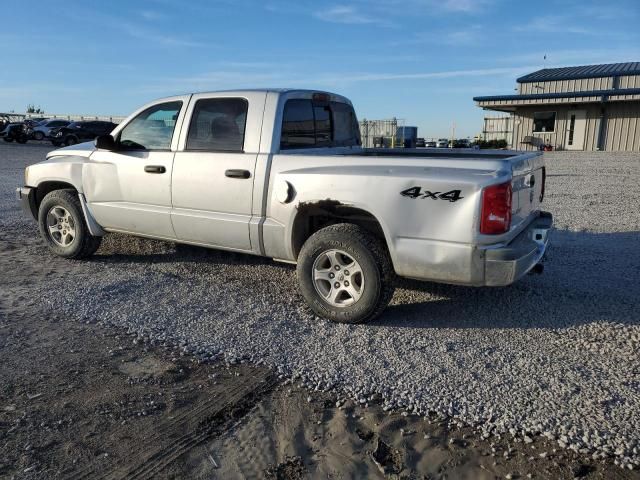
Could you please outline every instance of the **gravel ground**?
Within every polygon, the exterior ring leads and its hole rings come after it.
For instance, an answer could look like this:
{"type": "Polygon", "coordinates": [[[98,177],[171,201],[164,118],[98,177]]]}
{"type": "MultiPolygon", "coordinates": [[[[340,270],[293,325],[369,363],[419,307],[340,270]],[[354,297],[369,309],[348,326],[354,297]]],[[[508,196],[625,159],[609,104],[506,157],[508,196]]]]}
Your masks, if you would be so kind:
{"type": "Polygon", "coordinates": [[[1,145],[0,203],[5,214],[0,219],[0,240],[27,247],[29,257],[15,260],[63,265],[69,272],[68,282],[34,282],[31,291],[48,307],[83,321],[109,323],[140,332],[156,340],[178,341],[185,349],[206,357],[224,356],[228,362],[267,363],[286,377],[292,377],[313,388],[330,389],[365,404],[374,393],[382,395],[384,408],[396,408],[419,414],[434,412],[474,427],[485,437],[498,434],[523,438],[540,434],[557,441],[558,445],[598,458],[615,457],[616,463],[626,468],[640,467],[640,357],[640,312],[640,154],[558,153],[547,155],[548,176],[545,208],[554,213],[556,225],[543,276],[528,276],[510,288],[480,289],[402,281],[388,310],[375,323],[364,326],[335,325],[310,314],[297,290],[294,268],[265,259],[198,249],[177,249],[171,244],[109,234],[92,262],[70,262],[51,256],[36,238],[36,226],[23,218],[14,201],[14,187],[22,183],[23,167],[42,158],[47,149],[36,146],[1,145]]]}

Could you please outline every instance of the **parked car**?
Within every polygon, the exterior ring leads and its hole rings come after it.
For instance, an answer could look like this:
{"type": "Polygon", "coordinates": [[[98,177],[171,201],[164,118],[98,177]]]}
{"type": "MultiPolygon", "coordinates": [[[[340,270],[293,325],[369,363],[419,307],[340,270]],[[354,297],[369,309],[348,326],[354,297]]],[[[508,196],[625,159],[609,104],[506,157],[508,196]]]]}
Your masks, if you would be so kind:
{"type": "Polygon", "coordinates": [[[420,148],[424,148],[425,146],[425,142],[424,138],[420,138],[420,137],[416,139],[416,143],[415,146],[420,148]]]}
{"type": "Polygon", "coordinates": [[[451,148],[470,148],[470,141],[467,139],[458,139],[453,141],[451,145],[451,148]]]}
{"type": "Polygon", "coordinates": [[[340,95],[304,90],[265,89],[191,94],[157,100],[138,109],[109,135],[101,135],[93,141],[52,151],[43,162],[26,167],[25,185],[16,191],[23,208],[39,222],[40,233],[53,254],[68,258],[87,258],[97,250],[105,232],[118,232],[263,256],[297,264],[298,287],[310,308],[318,315],[337,322],[354,323],[369,321],[381,313],[393,296],[395,276],[471,286],[498,286],[512,284],[532,269],[540,274],[552,221],[551,215],[541,211],[546,176],[542,152],[441,152],[430,150],[400,151],[362,148],[357,119],[350,100],[340,95]]]}
{"type": "Polygon", "coordinates": [[[101,135],[109,134],[117,125],[111,122],[103,121],[77,121],[62,127],[57,128],[50,131],[50,135],[51,141],[54,146],[59,146],[64,145],[69,146],[79,143],[83,141],[92,140],[101,135]]]}
{"type": "Polygon", "coordinates": [[[19,143],[27,143],[28,137],[26,131],[26,125],[22,122],[14,122],[6,125],[4,129],[0,133],[0,137],[6,142],[13,142],[14,140],[19,143]]]}
{"type": "Polygon", "coordinates": [[[27,135],[35,140],[42,140],[49,136],[52,130],[69,125],[71,122],[66,120],[58,119],[47,119],[49,120],[44,120],[33,126],[27,129],[27,135]]]}
{"type": "Polygon", "coordinates": [[[449,148],[449,140],[447,139],[439,139],[436,143],[436,147],[439,148],[449,148]]]}
{"type": "Polygon", "coordinates": [[[426,142],[425,143],[425,147],[428,148],[437,148],[437,142],[435,141],[428,141],[426,142]]]}
{"type": "Polygon", "coordinates": [[[28,128],[32,128],[38,125],[42,122],[48,120],[47,118],[38,117],[34,117],[32,118],[28,118],[23,121],[24,125],[28,128]]]}

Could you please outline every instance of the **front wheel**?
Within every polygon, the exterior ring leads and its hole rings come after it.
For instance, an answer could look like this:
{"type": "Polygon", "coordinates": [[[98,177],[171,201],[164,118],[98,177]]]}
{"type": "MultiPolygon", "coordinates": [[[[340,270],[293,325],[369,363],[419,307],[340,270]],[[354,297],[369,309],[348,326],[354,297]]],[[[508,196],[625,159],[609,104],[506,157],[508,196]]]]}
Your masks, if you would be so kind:
{"type": "Polygon", "coordinates": [[[308,239],[303,246],[298,259],[297,273],[300,289],[308,304],[315,313],[334,322],[347,323],[364,323],[377,317],[386,307],[392,298],[394,290],[394,272],[388,252],[382,241],[363,228],[356,225],[342,223],[323,228],[308,239]]]}
{"type": "Polygon", "coordinates": [[[91,235],[86,224],[79,199],[77,193],[71,190],[55,190],[46,195],[40,204],[38,220],[41,235],[52,252],[62,257],[76,259],[84,258],[90,256],[99,248],[102,238],[91,235]]]}
{"type": "Polygon", "coordinates": [[[3,137],[3,140],[8,143],[9,143],[13,142],[13,138],[5,137],[3,137]]]}
{"type": "Polygon", "coordinates": [[[44,139],[44,133],[39,131],[35,132],[34,133],[34,139],[38,141],[40,141],[44,139]]]}

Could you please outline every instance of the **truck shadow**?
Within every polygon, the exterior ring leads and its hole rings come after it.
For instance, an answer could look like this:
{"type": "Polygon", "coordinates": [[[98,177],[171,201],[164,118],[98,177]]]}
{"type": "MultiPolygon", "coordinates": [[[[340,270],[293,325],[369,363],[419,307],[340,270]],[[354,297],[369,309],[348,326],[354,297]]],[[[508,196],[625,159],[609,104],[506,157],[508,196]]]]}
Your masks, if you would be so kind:
{"type": "Polygon", "coordinates": [[[372,324],[385,327],[482,329],[487,328],[569,328],[592,323],[607,322],[640,326],[640,232],[595,233],[554,230],[552,236],[543,275],[528,275],[512,286],[497,288],[476,288],[439,284],[401,279],[392,305],[372,324]]]}
{"type": "MultiPolygon", "coordinates": [[[[637,307],[640,302],[640,232],[597,233],[553,230],[543,275],[528,275],[509,287],[487,288],[467,287],[399,279],[395,296],[391,304],[381,316],[366,326],[408,328],[451,328],[474,329],[507,328],[568,328],[598,322],[611,322],[630,325],[640,325],[640,312],[637,307]]],[[[93,261],[108,264],[148,264],[159,263],[224,265],[241,267],[250,266],[279,270],[291,277],[289,287],[295,288],[295,266],[245,254],[188,246],[177,246],[172,243],[112,234],[108,236],[93,261]]],[[[269,295],[273,290],[268,281],[257,281],[252,295],[269,295]]],[[[305,301],[298,295],[300,303],[305,301]]]]}

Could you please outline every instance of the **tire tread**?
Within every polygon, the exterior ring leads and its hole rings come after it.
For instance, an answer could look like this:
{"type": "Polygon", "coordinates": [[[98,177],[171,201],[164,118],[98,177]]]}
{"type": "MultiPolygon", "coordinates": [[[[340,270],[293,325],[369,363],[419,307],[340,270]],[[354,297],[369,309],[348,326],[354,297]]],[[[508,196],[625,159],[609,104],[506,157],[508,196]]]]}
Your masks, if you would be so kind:
{"type": "MultiPolygon", "coordinates": [[[[66,258],[77,259],[81,259],[86,258],[94,254],[98,249],[102,241],[102,237],[94,236],[90,234],[78,195],[76,191],[71,189],[59,189],[51,192],[46,195],[40,204],[41,208],[49,199],[57,199],[70,204],[76,209],[80,218],[79,220],[83,222],[82,234],[78,237],[81,243],[79,248],[72,255],[60,255],[66,258]]],[[[42,235],[51,247],[52,242],[49,238],[42,224],[42,220],[39,214],[39,223],[42,235]]]]}
{"type": "Polygon", "coordinates": [[[309,251],[313,249],[314,244],[320,240],[339,239],[343,241],[348,238],[359,243],[372,254],[379,272],[380,282],[380,291],[375,306],[366,316],[352,320],[344,319],[338,320],[344,323],[363,323],[371,321],[382,313],[392,299],[395,289],[395,273],[387,247],[381,240],[365,229],[357,225],[349,223],[337,223],[323,228],[315,233],[305,242],[299,256],[309,255],[309,251]]]}

